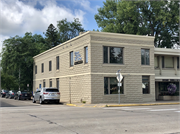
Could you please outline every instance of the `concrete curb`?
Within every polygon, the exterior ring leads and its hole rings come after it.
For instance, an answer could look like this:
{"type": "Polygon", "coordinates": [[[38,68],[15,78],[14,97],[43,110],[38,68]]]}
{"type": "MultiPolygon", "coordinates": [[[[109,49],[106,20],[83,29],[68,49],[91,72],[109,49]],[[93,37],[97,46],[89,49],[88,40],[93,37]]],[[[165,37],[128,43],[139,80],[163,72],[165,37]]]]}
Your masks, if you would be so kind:
{"type": "Polygon", "coordinates": [[[72,106],[76,106],[78,105],[72,104],[67,104],[65,105],[72,106]]]}
{"type": "Polygon", "coordinates": [[[88,106],[85,104],[80,105],[72,104],[65,104],[65,105],[77,107],[81,107],[94,108],[110,107],[120,107],[135,106],[146,106],[161,105],[175,105],[180,104],[180,102],[173,102],[171,103],[156,103],[142,104],[119,104],[115,105],[117,104],[113,105],[106,105],[108,104],[99,105],[95,104],[97,105],[88,106]]]}

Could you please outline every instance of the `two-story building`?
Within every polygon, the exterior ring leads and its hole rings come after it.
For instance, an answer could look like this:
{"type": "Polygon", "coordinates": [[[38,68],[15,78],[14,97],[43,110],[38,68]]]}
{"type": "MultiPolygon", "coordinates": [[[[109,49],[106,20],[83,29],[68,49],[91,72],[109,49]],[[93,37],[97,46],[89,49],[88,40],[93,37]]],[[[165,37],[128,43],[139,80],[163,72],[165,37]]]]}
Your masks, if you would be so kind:
{"type": "Polygon", "coordinates": [[[113,33],[101,32],[88,31],[66,42],[44,52],[34,57],[33,92],[36,88],[47,87],[55,87],[59,88],[61,95],[61,102],[77,102],[86,101],[86,103],[118,103],[118,89],[116,75],[117,70],[121,69],[123,77],[120,96],[121,102],[153,102],[159,99],[159,94],[162,92],[166,92],[168,83],[174,82],[179,88],[179,79],[180,75],[179,70],[179,62],[180,50],[167,49],[163,48],[154,48],[154,37],[134,35],[113,33]]]}

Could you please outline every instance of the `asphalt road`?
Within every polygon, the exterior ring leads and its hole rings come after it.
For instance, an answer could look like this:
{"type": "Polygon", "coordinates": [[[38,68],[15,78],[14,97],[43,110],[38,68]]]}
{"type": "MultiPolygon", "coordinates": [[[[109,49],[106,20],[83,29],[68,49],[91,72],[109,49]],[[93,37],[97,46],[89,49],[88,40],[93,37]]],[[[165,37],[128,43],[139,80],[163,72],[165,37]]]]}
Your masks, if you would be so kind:
{"type": "Polygon", "coordinates": [[[30,101],[7,100],[3,98],[0,98],[0,101],[7,103],[11,105],[15,105],[19,104],[19,106],[13,107],[0,107],[0,133],[5,134],[68,134],[180,134],[180,105],[170,105],[148,106],[120,107],[91,108],[77,107],[73,107],[62,105],[50,104],[46,105],[34,104],[30,101]]]}

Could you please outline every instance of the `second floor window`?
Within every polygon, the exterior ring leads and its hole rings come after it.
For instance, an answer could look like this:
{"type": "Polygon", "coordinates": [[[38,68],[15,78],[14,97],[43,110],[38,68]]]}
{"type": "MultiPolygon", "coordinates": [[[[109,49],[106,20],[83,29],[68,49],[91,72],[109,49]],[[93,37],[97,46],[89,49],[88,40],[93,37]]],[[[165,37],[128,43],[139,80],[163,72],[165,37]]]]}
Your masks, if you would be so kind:
{"type": "Polygon", "coordinates": [[[56,70],[59,70],[59,56],[57,56],[56,59],[56,70]]]}
{"type": "Polygon", "coordinates": [[[179,70],[179,57],[177,57],[177,67],[179,70]]]}
{"type": "Polygon", "coordinates": [[[44,63],[42,63],[41,68],[42,66],[41,71],[43,74],[44,70],[44,63]]]}
{"type": "Polygon", "coordinates": [[[37,65],[35,65],[35,74],[37,74],[37,65]]]}
{"type": "Polygon", "coordinates": [[[174,57],[162,56],[162,68],[174,68],[174,57]]]}
{"type": "Polygon", "coordinates": [[[150,63],[149,60],[150,62],[149,58],[150,54],[149,56],[149,49],[141,49],[141,65],[150,65],[150,63]]]}
{"type": "Polygon", "coordinates": [[[104,57],[103,62],[106,63],[112,63],[119,64],[123,64],[123,48],[119,47],[108,47],[104,46],[103,49],[103,55],[104,57]]]}
{"type": "Polygon", "coordinates": [[[49,61],[49,71],[53,70],[52,69],[52,61],[49,61]]]}
{"type": "Polygon", "coordinates": [[[85,47],[85,63],[88,63],[88,47],[85,47]]]}
{"type": "Polygon", "coordinates": [[[74,59],[73,61],[74,55],[73,57],[73,52],[74,51],[70,52],[70,66],[74,66],[74,59]]]}

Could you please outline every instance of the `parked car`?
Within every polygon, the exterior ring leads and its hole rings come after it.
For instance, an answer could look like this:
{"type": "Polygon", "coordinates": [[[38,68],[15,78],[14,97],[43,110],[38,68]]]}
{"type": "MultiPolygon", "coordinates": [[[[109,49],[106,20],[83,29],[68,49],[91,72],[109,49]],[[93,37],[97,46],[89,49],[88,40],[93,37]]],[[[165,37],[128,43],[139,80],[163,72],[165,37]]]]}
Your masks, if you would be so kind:
{"type": "Polygon", "coordinates": [[[47,102],[54,101],[55,103],[59,103],[60,99],[60,93],[58,89],[57,88],[47,87],[49,88],[45,87],[47,88],[41,88],[36,91],[33,95],[33,103],[36,103],[36,101],[39,101],[40,104],[44,104],[42,103],[47,102]]]}
{"type": "Polygon", "coordinates": [[[1,97],[5,97],[7,95],[5,94],[9,92],[8,91],[3,89],[2,91],[1,89],[1,97]]]}
{"type": "Polygon", "coordinates": [[[15,95],[14,99],[16,100],[16,99],[20,100],[24,100],[27,99],[31,100],[31,93],[28,91],[18,91],[15,95]]]}
{"type": "Polygon", "coordinates": [[[6,94],[5,98],[10,98],[8,99],[14,98],[15,94],[15,92],[16,91],[12,90],[7,93],[6,94]]]}

